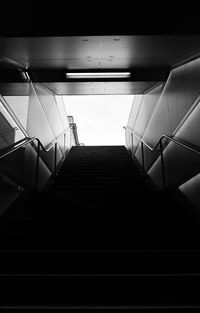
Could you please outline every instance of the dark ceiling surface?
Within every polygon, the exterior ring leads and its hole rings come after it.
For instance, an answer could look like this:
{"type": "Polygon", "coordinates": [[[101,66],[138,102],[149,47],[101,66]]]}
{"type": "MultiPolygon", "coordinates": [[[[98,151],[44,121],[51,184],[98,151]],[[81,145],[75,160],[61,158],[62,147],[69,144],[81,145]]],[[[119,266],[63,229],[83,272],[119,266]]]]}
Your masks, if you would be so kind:
{"type": "Polygon", "coordinates": [[[178,2],[168,0],[167,2],[147,1],[128,1],[105,0],[97,1],[91,0],[83,1],[61,0],[54,1],[44,0],[22,0],[18,1],[12,0],[10,1],[1,1],[0,37],[33,37],[41,36],[45,37],[50,36],[87,36],[132,35],[175,35],[200,34],[199,23],[199,9],[198,2],[194,3],[178,2]]]}
{"type": "Polygon", "coordinates": [[[6,81],[12,87],[14,83],[24,83],[19,72],[27,70],[33,81],[45,84],[49,89],[57,94],[138,94],[143,93],[154,85],[165,80],[171,68],[181,65],[200,56],[200,35],[121,35],[91,36],[86,35],[82,36],[32,36],[28,37],[4,36],[0,37],[0,93],[8,92],[9,88],[4,89],[6,81]],[[65,74],[68,70],[91,71],[131,71],[132,75],[130,79],[94,81],[67,81],[65,74]]]}
{"type": "Polygon", "coordinates": [[[65,69],[122,69],[171,67],[182,60],[200,52],[200,36],[158,36],[149,35],[147,36],[86,36],[54,37],[34,37],[0,38],[0,54],[17,62],[22,67],[32,69],[36,68],[65,69]]]}

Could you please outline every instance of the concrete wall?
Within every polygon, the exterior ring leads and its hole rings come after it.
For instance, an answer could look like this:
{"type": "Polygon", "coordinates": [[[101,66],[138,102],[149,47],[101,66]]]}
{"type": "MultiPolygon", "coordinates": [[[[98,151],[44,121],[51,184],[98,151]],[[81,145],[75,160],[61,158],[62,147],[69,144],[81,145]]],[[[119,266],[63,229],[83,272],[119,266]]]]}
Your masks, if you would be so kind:
{"type": "MultiPolygon", "coordinates": [[[[9,94],[6,97],[2,98],[8,107],[14,114],[23,127],[29,137],[38,137],[42,143],[44,147],[48,148],[49,144],[66,129],[69,125],[64,105],[60,97],[56,97],[44,87],[40,84],[34,84],[30,83],[29,90],[29,95],[24,96],[9,94]]],[[[0,161],[0,169],[2,173],[12,179],[20,185],[25,185],[32,189],[35,185],[35,170],[37,155],[36,150],[30,145],[25,148],[0,161]]],[[[14,122],[2,101],[0,114],[4,123],[0,123],[0,149],[13,144],[16,140],[15,132],[13,132],[13,125],[21,127],[14,122]],[[3,133],[8,127],[11,132],[3,133]]],[[[54,169],[55,162],[55,146],[47,153],[41,152],[40,157],[38,186],[40,190],[44,187],[54,169]]],[[[63,156],[65,150],[69,149],[70,145],[70,140],[69,135],[70,131],[69,129],[65,137],[64,134],[58,138],[57,149],[57,165],[63,156]]],[[[38,143],[35,141],[36,147],[38,143]]]]}
{"type": "MultiPolygon", "coordinates": [[[[153,96],[145,95],[139,110],[133,109],[134,115],[130,115],[128,126],[135,130],[150,146],[154,146],[163,134],[172,136],[196,147],[200,147],[200,139],[199,135],[200,131],[200,104],[199,100],[200,92],[200,58],[172,70],[165,84],[164,88],[160,87],[160,95],[154,96],[153,102],[153,96]]],[[[189,152],[171,142],[166,144],[164,155],[166,174],[167,186],[179,187],[188,197],[192,189],[191,184],[194,188],[199,180],[193,178],[198,176],[200,169],[200,159],[191,152],[189,152]]],[[[145,147],[145,167],[154,182],[158,188],[162,188],[161,164],[159,155],[159,151],[152,152],[145,147]]],[[[134,151],[137,159],[141,162],[141,148],[137,141],[135,144],[134,151]]],[[[130,141],[126,147],[130,148],[130,141]]]]}

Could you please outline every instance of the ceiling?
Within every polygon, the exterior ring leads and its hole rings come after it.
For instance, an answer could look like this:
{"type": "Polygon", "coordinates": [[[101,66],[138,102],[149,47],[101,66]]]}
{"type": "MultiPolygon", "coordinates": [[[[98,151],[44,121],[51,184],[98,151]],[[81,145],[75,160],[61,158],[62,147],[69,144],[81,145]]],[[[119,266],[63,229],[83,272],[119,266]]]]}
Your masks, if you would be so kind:
{"type": "Polygon", "coordinates": [[[29,75],[34,82],[39,82],[43,84],[52,91],[60,95],[99,94],[139,94],[144,93],[155,85],[166,80],[171,68],[176,67],[200,56],[200,35],[98,35],[94,36],[84,35],[78,36],[4,36],[0,37],[0,92],[2,95],[15,94],[18,87],[18,93],[26,94],[28,89],[24,87],[26,83],[21,75],[21,71],[28,71],[29,75]],[[132,75],[130,78],[114,80],[113,79],[95,80],[83,80],[73,81],[67,80],[65,74],[67,70],[74,71],[113,71],[118,70],[123,71],[130,71],[132,75]]]}

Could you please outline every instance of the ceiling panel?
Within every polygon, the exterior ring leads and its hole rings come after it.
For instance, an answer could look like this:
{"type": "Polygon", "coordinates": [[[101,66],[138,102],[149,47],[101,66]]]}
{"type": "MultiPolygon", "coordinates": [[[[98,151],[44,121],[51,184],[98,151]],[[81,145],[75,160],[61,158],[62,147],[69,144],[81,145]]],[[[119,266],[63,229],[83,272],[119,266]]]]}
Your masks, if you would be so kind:
{"type": "Polygon", "coordinates": [[[42,67],[49,68],[75,68],[84,69],[86,66],[96,68],[108,68],[108,66],[119,68],[125,67],[129,68],[140,67],[169,67],[182,60],[200,52],[200,36],[157,36],[90,36],[60,37],[34,37],[0,38],[0,54],[18,62],[24,66],[32,68],[42,67]]]}
{"type": "Polygon", "coordinates": [[[29,96],[30,86],[30,84],[28,83],[0,83],[0,94],[3,96],[29,96]]]}
{"type": "MultiPolygon", "coordinates": [[[[68,36],[46,37],[0,37],[0,66],[1,72],[11,67],[15,69],[20,68],[29,70],[33,72],[37,70],[39,74],[34,81],[42,82],[59,94],[136,94],[141,93],[155,82],[162,80],[159,76],[149,78],[148,70],[153,72],[159,69],[164,73],[172,67],[181,63],[200,56],[200,35],[179,36],[165,35],[136,35],[132,36],[124,35],[102,36],[83,36],[68,36]],[[120,70],[135,71],[139,75],[140,79],[137,76],[134,81],[102,82],[66,82],[65,74],[61,80],[60,78],[66,70],[120,70]],[[49,71],[50,80],[45,77],[45,71],[49,71]]],[[[18,91],[11,84],[7,87],[3,86],[1,90],[13,90],[20,93],[20,86],[18,91]]],[[[1,82],[4,83],[4,75],[1,75],[1,82]]]]}
{"type": "Polygon", "coordinates": [[[44,85],[52,91],[58,95],[78,95],[101,94],[99,95],[108,94],[106,95],[113,94],[130,95],[143,93],[145,90],[153,86],[156,82],[101,82],[103,83],[97,82],[78,82],[66,83],[62,82],[58,83],[45,83],[44,81],[43,85],[44,85]]]}

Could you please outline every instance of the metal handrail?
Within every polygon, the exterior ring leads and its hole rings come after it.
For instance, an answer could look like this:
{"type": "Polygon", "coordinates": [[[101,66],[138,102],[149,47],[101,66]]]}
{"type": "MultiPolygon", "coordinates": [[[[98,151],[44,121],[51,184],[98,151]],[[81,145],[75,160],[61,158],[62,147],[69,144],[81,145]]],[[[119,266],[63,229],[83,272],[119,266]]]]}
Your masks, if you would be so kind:
{"type": "Polygon", "coordinates": [[[70,126],[68,127],[55,138],[50,144],[49,146],[48,144],[48,148],[45,148],[43,147],[46,151],[47,152],[53,147],[55,142],[57,142],[57,139],[63,135],[64,134],[66,134],[66,132],[69,128],[70,130],[70,126]]]}
{"type": "Polygon", "coordinates": [[[35,141],[37,141],[37,158],[36,163],[35,182],[35,190],[37,190],[38,183],[39,165],[39,160],[41,148],[45,153],[48,152],[55,146],[54,165],[54,170],[55,171],[51,172],[55,174],[56,170],[57,162],[57,139],[62,135],[64,135],[64,152],[65,154],[66,138],[66,131],[69,129],[67,128],[59,135],[52,141],[51,145],[47,148],[44,147],[39,138],[35,137],[29,138],[26,137],[13,144],[6,149],[10,149],[9,150],[0,155],[0,159],[2,159],[11,154],[12,154],[22,148],[23,148],[32,143],[35,141]]]}
{"type": "Polygon", "coordinates": [[[27,140],[27,137],[26,137],[22,139],[21,139],[18,141],[8,146],[1,149],[0,150],[0,158],[1,160],[1,155],[3,159],[3,155],[12,148],[27,140]]]}
{"type": "Polygon", "coordinates": [[[34,136],[33,138],[29,139],[30,138],[25,138],[8,147],[8,150],[11,146],[12,148],[6,152],[4,152],[1,156],[0,154],[0,159],[2,159],[18,150],[32,142],[32,141],[36,139],[34,136]],[[18,146],[14,147],[15,145],[19,144],[18,146]],[[22,142],[20,145],[19,142],[20,142],[22,141],[22,142]]]}
{"type": "MultiPolygon", "coordinates": [[[[164,165],[163,146],[163,142],[162,144],[163,139],[166,139],[194,153],[200,156],[200,149],[194,148],[194,147],[179,140],[175,139],[171,136],[166,135],[162,135],[157,142],[154,147],[152,147],[145,142],[135,131],[127,126],[128,127],[122,127],[127,130],[131,133],[132,137],[133,135],[141,142],[142,156],[142,163],[143,173],[146,174],[145,169],[144,150],[144,145],[152,151],[155,151],[158,147],[159,145],[160,149],[161,163],[162,173],[163,185],[163,189],[166,189],[165,167],[164,165]]],[[[132,149],[133,147],[133,136],[132,138],[132,149]]]]}
{"type": "Polygon", "coordinates": [[[74,137],[76,145],[79,146],[79,141],[77,131],[77,127],[76,123],[69,123],[69,127],[73,130],[74,137]]]}

